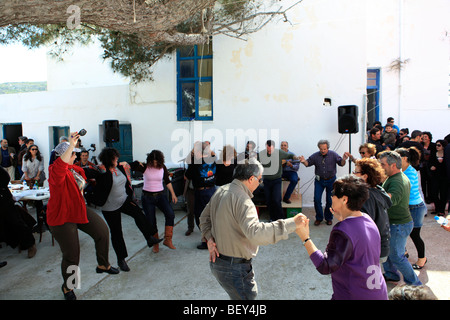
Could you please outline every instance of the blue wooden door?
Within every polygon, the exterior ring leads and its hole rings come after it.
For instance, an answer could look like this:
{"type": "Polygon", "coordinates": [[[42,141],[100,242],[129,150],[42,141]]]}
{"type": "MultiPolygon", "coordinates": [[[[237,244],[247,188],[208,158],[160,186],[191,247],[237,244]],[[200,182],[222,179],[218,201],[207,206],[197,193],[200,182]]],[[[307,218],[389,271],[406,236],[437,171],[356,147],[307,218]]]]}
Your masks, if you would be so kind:
{"type": "Polygon", "coordinates": [[[111,143],[107,143],[107,146],[115,148],[119,151],[120,155],[119,162],[124,161],[129,162],[133,162],[132,135],[132,131],[131,124],[119,124],[120,137],[118,142],[111,143]]]}
{"type": "Polygon", "coordinates": [[[53,129],[53,148],[57,146],[60,142],[60,137],[64,136],[67,137],[69,136],[70,132],[70,127],[68,126],[54,126],[53,129]]]}

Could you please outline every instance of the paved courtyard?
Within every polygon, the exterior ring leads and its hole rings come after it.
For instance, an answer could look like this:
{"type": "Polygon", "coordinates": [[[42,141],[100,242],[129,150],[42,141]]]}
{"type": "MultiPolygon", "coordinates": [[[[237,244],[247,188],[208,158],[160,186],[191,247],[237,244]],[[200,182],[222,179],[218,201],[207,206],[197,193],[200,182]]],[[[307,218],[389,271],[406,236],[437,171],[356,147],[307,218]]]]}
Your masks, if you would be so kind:
{"type": "MultiPolygon", "coordinates": [[[[228,300],[228,297],[210,273],[207,250],[200,250],[196,248],[200,241],[200,234],[197,228],[189,237],[184,235],[187,228],[186,212],[177,209],[176,214],[173,243],[178,248],[174,251],[160,244],[160,252],[156,254],[145,245],[145,241],[130,217],[122,215],[123,229],[129,255],[128,261],[131,271],[115,275],[99,274],[95,272],[96,263],[93,240],[80,231],[81,253],[80,269],[81,273],[80,288],[75,291],[79,300],[228,300]]],[[[321,275],[316,271],[295,232],[286,240],[273,245],[261,246],[253,264],[259,291],[258,300],[329,300],[332,292],[330,275],[321,275]]],[[[61,255],[58,244],[52,245],[51,235],[48,231],[43,234],[43,241],[39,243],[39,238],[36,234],[38,252],[34,258],[28,260],[26,251],[19,253],[17,249],[4,246],[0,250],[0,261],[7,261],[7,265],[0,269],[0,300],[62,300],[60,267],[61,255]]],[[[422,236],[425,242],[428,261],[425,268],[417,272],[419,278],[440,299],[450,299],[450,248],[448,244],[450,233],[445,231],[436,224],[432,215],[428,214],[424,221],[422,236]]],[[[322,224],[317,227],[311,226],[311,237],[319,249],[324,250],[332,227],[322,224]]],[[[410,239],[407,244],[411,264],[416,261],[417,253],[410,239]]],[[[164,229],[164,216],[158,211],[158,224],[161,234],[164,229]]],[[[304,208],[303,212],[313,221],[314,208],[304,208]]],[[[111,246],[110,253],[110,260],[113,266],[117,266],[115,254],[111,246]]],[[[267,220],[268,214],[262,211],[260,220],[267,220]]],[[[392,289],[393,284],[388,284],[388,289],[392,289]]]]}

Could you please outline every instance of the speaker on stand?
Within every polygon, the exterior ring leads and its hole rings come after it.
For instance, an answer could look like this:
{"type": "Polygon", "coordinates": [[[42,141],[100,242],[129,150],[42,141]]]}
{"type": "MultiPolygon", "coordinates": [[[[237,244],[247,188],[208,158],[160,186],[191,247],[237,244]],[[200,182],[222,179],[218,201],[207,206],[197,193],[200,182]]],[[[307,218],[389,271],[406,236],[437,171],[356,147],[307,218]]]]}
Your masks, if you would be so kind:
{"type": "Polygon", "coordinates": [[[120,136],[119,121],[117,120],[104,120],[103,123],[103,137],[104,143],[105,141],[109,147],[111,143],[118,142],[120,141],[120,136]]]}
{"type": "MultiPolygon", "coordinates": [[[[349,152],[351,155],[351,134],[359,132],[358,117],[358,107],[355,105],[347,105],[343,106],[338,106],[338,129],[339,133],[345,134],[349,134],[349,152]]],[[[351,172],[351,160],[349,163],[349,175],[351,172]]]]}

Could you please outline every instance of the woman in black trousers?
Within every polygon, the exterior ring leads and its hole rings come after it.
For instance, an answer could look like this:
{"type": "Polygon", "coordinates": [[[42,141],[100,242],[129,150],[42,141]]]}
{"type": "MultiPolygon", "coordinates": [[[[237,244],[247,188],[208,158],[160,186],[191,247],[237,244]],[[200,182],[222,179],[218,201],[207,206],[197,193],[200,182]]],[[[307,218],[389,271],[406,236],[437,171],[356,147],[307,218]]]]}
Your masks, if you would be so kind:
{"type": "Polygon", "coordinates": [[[99,155],[99,159],[105,167],[106,172],[97,177],[93,197],[93,203],[102,207],[102,212],[107,223],[110,229],[112,244],[117,256],[118,261],[118,265],[122,271],[130,271],[125,259],[128,255],[122,231],[121,216],[121,212],[125,213],[133,218],[137,226],[144,236],[147,241],[149,248],[163,240],[154,238],[152,235],[156,233],[146,218],[141,208],[133,201],[133,192],[131,184],[122,165],[118,164],[119,154],[118,150],[111,148],[104,148],[99,155]]]}

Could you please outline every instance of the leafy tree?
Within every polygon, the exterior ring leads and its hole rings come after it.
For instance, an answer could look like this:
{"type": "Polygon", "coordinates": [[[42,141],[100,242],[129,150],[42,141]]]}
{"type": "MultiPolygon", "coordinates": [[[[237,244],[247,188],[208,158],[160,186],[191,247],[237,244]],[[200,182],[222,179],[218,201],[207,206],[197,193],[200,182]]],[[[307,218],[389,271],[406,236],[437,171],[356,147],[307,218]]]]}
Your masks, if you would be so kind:
{"type": "Polygon", "coordinates": [[[0,44],[7,44],[19,42],[30,48],[45,46],[49,47],[51,55],[58,59],[62,59],[75,43],[87,44],[98,38],[104,51],[103,58],[109,61],[112,69],[116,72],[128,77],[135,83],[152,79],[151,66],[180,47],[207,43],[215,35],[221,34],[245,40],[246,36],[261,29],[270,21],[278,17],[287,22],[287,11],[302,2],[298,0],[285,9],[275,0],[77,0],[1,0],[0,5],[0,44]]]}

